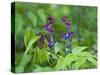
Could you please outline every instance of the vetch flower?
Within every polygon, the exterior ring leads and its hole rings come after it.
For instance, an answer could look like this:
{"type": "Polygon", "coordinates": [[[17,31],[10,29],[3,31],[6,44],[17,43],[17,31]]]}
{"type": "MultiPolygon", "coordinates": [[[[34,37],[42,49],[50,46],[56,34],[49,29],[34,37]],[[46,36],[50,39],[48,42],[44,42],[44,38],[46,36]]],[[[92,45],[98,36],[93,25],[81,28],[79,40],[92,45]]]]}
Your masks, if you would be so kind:
{"type": "Polygon", "coordinates": [[[61,17],[62,23],[64,23],[65,24],[67,29],[69,30],[71,26],[71,23],[69,19],[68,21],[68,19],[65,15],[62,19],[61,17]]]}
{"type": "Polygon", "coordinates": [[[53,47],[53,42],[50,38],[48,42],[48,47],[51,48],[53,47]]]}
{"type": "Polygon", "coordinates": [[[41,47],[42,49],[44,44],[45,38],[43,34],[40,34],[40,49],[41,47]]]}
{"type": "Polygon", "coordinates": [[[67,29],[69,30],[71,26],[70,20],[67,20],[66,25],[67,29]]]}
{"type": "Polygon", "coordinates": [[[53,17],[49,16],[48,17],[48,23],[52,25],[53,24],[55,23],[55,19],[53,17]]]}
{"type": "Polygon", "coordinates": [[[47,31],[51,33],[56,31],[54,29],[51,25],[47,24],[43,27],[47,30],[47,31]]]}
{"type": "Polygon", "coordinates": [[[65,33],[64,37],[65,41],[67,38],[67,40],[71,38],[74,33],[75,32],[67,32],[69,33],[65,33]]]}
{"type": "Polygon", "coordinates": [[[62,19],[61,17],[62,23],[66,23],[67,19],[67,17],[65,15],[62,19]]]}
{"type": "Polygon", "coordinates": [[[45,24],[44,28],[48,31],[51,27],[49,24],[45,24]]]}
{"type": "Polygon", "coordinates": [[[44,29],[48,31],[50,35],[50,39],[48,41],[48,47],[51,48],[53,47],[53,42],[52,33],[56,31],[55,30],[53,27],[54,22],[55,24],[55,19],[53,17],[49,16],[48,17],[48,22],[49,23],[45,24],[44,28],[46,28],[44,29]]]}
{"type": "Polygon", "coordinates": [[[50,38],[48,42],[48,47],[51,48],[53,47],[53,40],[51,35],[50,34],[50,38]]]}
{"type": "Polygon", "coordinates": [[[70,39],[70,37],[68,33],[65,33],[64,37],[65,41],[66,39],[70,39]]]}
{"type": "Polygon", "coordinates": [[[54,28],[50,28],[48,31],[51,33],[55,32],[54,28]]]}
{"type": "Polygon", "coordinates": [[[48,21],[47,25],[46,23],[44,27],[47,31],[51,33],[55,32],[54,28],[53,27],[54,22],[55,24],[55,19],[53,17],[49,16],[48,17],[48,21]]]}
{"type": "Polygon", "coordinates": [[[72,53],[72,48],[71,50],[72,42],[72,36],[74,33],[75,32],[70,32],[71,27],[71,23],[69,19],[65,16],[61,19],[63,21],[61,22],[65,24],[68,31],[64,34],[64,39],[67,40],[67,45],[65,51],[65,52],[70,53],[72,53]]]}

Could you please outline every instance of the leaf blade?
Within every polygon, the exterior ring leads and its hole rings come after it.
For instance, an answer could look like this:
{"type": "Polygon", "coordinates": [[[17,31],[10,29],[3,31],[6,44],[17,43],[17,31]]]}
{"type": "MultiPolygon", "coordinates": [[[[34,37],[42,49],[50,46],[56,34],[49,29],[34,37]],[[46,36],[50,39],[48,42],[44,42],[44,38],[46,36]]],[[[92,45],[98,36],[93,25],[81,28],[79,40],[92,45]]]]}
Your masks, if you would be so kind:
{"type": "Polygon", "coordinates": [[[34,36],[34,37],[30,39],[32,40],[30,40],[26,49],[25,54],[26,54],[31,47],[39,38],[39,36],[34,36]]]}

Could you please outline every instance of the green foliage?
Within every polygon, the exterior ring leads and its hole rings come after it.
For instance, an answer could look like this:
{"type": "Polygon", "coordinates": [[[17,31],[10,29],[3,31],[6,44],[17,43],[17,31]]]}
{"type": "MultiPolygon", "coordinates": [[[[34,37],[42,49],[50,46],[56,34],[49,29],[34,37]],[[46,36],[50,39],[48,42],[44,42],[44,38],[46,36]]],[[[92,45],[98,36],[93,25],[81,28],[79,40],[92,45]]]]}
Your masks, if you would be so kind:
{"type": "Polygon", "coordinates": [[[88,47],[76,47],[73,49],[73,53],[71,54],[66,55],[63,59],[63,57],[59,59],[55,68],[58,70],[65,70],[66,68],[69,69],[81,69],[79,68],[83,65],[82,64],[86,63],[87,60],[91,62],[92,64],[96,65],[96,58],[95,60],[96,56],[91,54],[88,52],[83,51],[88,47]],[[69,68],[70,64],[72,66],[74,66],[69,68]],[[78,51],[75,51],[76,50],[78,51]]]}
{"type": "Polygon", "coordinates": [[[15,28],[15,34],[18,35],[18,34],[21,30],[23,25],[23,20],[22,15],[21,15],[18,13],[16,13],[15,18],[15,26],[16,30],[15,28]]]}
{"type": "Polygon", "coordinates": [[[24,67],[23,66],[20,66],[16,67],[15,71],[16,69],[16,73],[20,73],[24,72],[24,67]]]}
{"type": "Polygon", "coordinates": [[[36,64],[36,68],[32,70],[34,71],[32,72],[44,72],[53,71],[52,68],[48,67],[41,67],[37,65],[36,64]]]}
{"type": "Polygon", "coordinates": [[[39,36],[34,35],[34,33],[32,29],[28,29],[25,34],[24,38],[24,42],[26,46],[26,48],[25,55],[27,53],[30,48],[32,48],[32,46],[39,38],[39,36]]]}
{"type": "Polygon", "coordinates": [[[35,37],[31,38],[26,49],[25,53],[25,55],[28,51],[32,46],[39,38],[39,36],[33,36],[35,37]]]}
{"type": "Polygon", "coordinates": [[[32,28],[27,28],[27,29],[24,35],[24,42],[25,46],[27,46],[30,39],[35,36],[35,34],[32,28]]]}
{"type": "Polygon", "coordinates": [[[87,48],[88,47],[76,47],[74,48],[72,53],[77,54],[81,52],[87,48]]]}
{"type": "Polygon", "coordinates": [[[39,60],[40,64],[41,64],[49,60],[49,56],[48,53],[45,48],[43,49],[39,49],[37,46],[37,59],[39,60]]]}
{"type": "Polygon", "coordinates": [[[18,73],[22,72],[20,73],[24,72],[24,68],[26,64],[27,66],[27,62],[28,64],[31,58],[31,57],[32,56],[26,55],[22,57],[20,62],[18,66],[16,68],[16,72],[18,73]]]}
{"type": "Polygon", "coordinates": [[[37,13],[39,17],[43,24],[47,23],[46,22],[46,16],[43,10],[38,10],[37,13]]]}
{"type": "Polygon", "coordinates": [[[28,17],[31,21],[34,26],[35,28],[37,24],[37,18],[35,14],[34,16],[34,13],[30,11],[29,11],[27,15],[28,15],[28,17]]]}

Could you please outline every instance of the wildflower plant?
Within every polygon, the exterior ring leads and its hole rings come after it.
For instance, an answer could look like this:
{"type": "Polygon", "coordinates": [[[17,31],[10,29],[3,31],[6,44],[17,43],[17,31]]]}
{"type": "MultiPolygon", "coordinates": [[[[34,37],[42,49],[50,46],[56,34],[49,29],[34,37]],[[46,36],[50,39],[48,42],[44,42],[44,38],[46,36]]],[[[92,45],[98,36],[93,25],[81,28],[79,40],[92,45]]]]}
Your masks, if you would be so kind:
{"type": "Polygon", "coordinates": [[[53,47],[53,40],[52,35],[55,31],[53,27],[54,22],[55,24],[55,19],[53,17],[49,16],[48,17],[48,21],[47,25],[46,23],[44,27],[46,31],[47,29],[48,33],[49,31],[50,37],[48,41],[48,47],[51,48],[53,47]]]}
{"type": "MultiPolygon", "coordinates": [[[[53,35],[54,31],[56,34],[56,31],[53,26],[56,21],[52,16],[48,16],[47,20],[48,20],[46,24],[44,25],[43,29],[44,29],[48,32],[49,38],[46,37],[46,34],[45,34],[41,32],[40,31],[39,35],[36,35],[33,30],[29,28],[26,32],[24,37],[24,41],[26,46],[26,50],[24,54],[24,59],[25,57],[25,56],[31,53],[33,57],[34,61],[33,64],[34,62],[34,67],[36,66],[36,69],[35,67],[34,71],[38,68],[40,67],[41,68],[40,72],[41,70],[42,72],[42,67],[39,66],[42,65],[46,63],[46,67],[47,65],[49,70],[55,69],[53,70],[64,70],[68,69],[66,70],[80,69],[81,65],[87,62],[87,60],[94,64],[95,66],[96,64],[96,56],[93,55],[88,52],[84,51],[89,47],[84,47],[78,46],[74,48],[71,46],[75,44],[72,43],[73,36],[75,33],[71,31],[72,25],[70,20],[65,16],[61,18],[62,23],[64,24],[66,28],[66,32],[65,32],[63,37],[64,41],[66,41],[64,50],[64,52],[60,46],[62,46],[62,44],[58,42],[54,43],[53,35]],[[33,44],[37,42],[39,39],[38,46],[34,48],[33,45],[33,44]],[[41,64],[37,66],[36,65],[38,64],[41,64]]],[[[62,35],[61,33],[60,35],[62,35]]]]}
{"type": "Polygon", "coordinates": [[[66,25],[66,29],[67,31],[64,35],[64,39],[67,40],[66,51],[68,53],[72,53],[72,47],[71,49],[72,45],[72,37],[74,33],[75,32],[71,32],[71,23],[69,19],[65,16],[61,19],[62,21],[62,23],[66,25]]]}

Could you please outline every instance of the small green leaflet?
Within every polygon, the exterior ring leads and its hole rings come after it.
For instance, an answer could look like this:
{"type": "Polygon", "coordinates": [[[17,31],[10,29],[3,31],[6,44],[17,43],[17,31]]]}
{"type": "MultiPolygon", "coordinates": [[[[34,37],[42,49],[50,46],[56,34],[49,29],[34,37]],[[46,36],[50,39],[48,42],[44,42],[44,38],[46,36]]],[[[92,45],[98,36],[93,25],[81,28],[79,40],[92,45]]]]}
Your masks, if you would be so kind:
{"type": "Polygon", "coordinates": [[[87,57],[88,61],[89,61],[96,66],[97,65],[97,61],[93,58],[91,57],[87,57]]]}
{"type": "Polygon", "coordinates": [[[27,28],[24,35],[24,41],[25,47],[27,47],[28,43],[31,38],[35,36],[35,34],[32,28],[27,28]]]}
{"type": "Polygon", "coordinates": [[[87,47],[83,47],[80,46],[76,47],[72,50],[72,53],[77,54],[85,50],[86,48],[87,50],[87,47]]]}
{"type": "Polygon", "coordinates": [[[34,36],[29,42],[25,52],[25,55],[32,46],[39,38],[39,36],[34,36]]]}
{"type": "Polygon", "coordinates": [[[39,17],[43,24],[47,23],[46,22],[46,16],[43,10],[38,10],[37,13],[39,17]]]}
{"type": "Polygon", "coordinates": [[[34,26],[35,28],[37,24],[37,17],[33,12],[29,11],[28,13],[28,17],[31,21],[34,26]]]}
{"type": "Polygon", "coordinates": [[[91,57],[96,58],[96,56],[91,54],[91,53],[85,51],[83,52],[78,53],[80,54],[76,54],[79,56],[91,57]]]}

